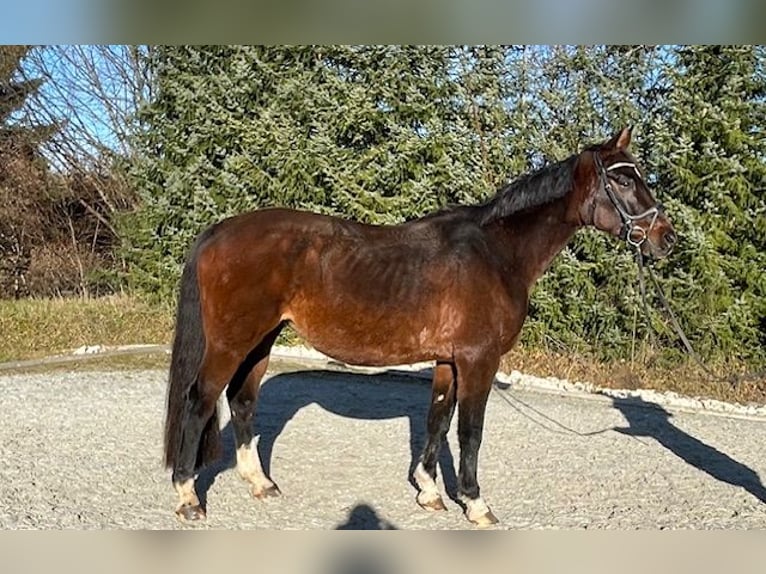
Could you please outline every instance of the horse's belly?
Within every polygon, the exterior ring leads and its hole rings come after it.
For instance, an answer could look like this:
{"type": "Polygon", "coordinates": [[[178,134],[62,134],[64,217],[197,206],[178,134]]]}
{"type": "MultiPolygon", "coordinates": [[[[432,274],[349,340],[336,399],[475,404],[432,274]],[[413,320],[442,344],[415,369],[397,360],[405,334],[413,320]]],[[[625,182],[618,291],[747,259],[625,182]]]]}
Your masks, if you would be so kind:
{"type": "Polygon", "coordinates": [[[350,365],[383,366],[406,364],[439,359],[449,360],[451,346],[444,343],[439,335],[427,326],[418,328],[405,318],[388,317],[384,320],[372,321],[346,314],[341,317],[333,318],[290,317],[297,332],[312,346],[329,357],[350,365]]]}

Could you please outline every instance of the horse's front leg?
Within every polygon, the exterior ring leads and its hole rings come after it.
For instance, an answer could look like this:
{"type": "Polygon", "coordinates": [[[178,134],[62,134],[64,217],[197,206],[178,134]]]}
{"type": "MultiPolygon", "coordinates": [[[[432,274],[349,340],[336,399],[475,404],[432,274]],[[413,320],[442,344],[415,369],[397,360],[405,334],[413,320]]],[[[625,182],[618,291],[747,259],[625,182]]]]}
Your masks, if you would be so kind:
{"type": "Polygon", "coordinates": [[[487,401],[499,362],[499,357],[483,358],[479,361],[456,361],[458,379],[457,388],[458,416],[458,434],[460,449],[460,462],[458,484],[458,494],[465,507],[465,513],[468,520],[480,527],[486,527],[499,522],[481,496],[477,478],[478,453],[482,438],[484,420],[487,401]]]}

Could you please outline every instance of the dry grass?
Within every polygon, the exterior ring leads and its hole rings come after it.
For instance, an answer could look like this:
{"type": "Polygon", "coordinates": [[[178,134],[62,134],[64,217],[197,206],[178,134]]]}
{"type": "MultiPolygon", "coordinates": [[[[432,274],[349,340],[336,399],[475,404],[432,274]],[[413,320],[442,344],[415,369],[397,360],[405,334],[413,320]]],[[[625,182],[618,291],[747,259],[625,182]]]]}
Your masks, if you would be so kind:
{"type": "Polygon", "coordinates": [[[0,301],[0,361],[6,361],[36,358],[63,352],[85,345],[108,345],[149,343],[168,344],[172,337],[173,321],[172,308],[148,304],[136,298],[124,296],[113,296],[100,298],[59,298],[4,300],[0,301]]]}
{"type": "Polygon", "coordinates": [[[675,392],[687,396],[716,399],[733,402],[766,404],[766,373],[761,373],[757,376],[738,380],[731,375],[747,372],[747,366],[736,363],[711,365],[717,379],[713,380],[691,360],[677,365],[652,365],[651,360],[637,361],[633,364],[625,361],[606,363],[572,353],[564,354],[518,347],[504,357],[501,362],[501,370],[508,372],[514,369],[529,374],[591,383],[605,388],[628,389],[650,389],[675,392]]]}
{"type": "Polygon", "coordinates": [[[141,370],[158,370],[167,371],[170,363],[170,356],[166,353],[153,352],[149,353],[118,355],[88,356],[81,359],[60,363],[13,367],[0,369],[0,375],[5,375],[76,372],[134,371],[141,370]]]}

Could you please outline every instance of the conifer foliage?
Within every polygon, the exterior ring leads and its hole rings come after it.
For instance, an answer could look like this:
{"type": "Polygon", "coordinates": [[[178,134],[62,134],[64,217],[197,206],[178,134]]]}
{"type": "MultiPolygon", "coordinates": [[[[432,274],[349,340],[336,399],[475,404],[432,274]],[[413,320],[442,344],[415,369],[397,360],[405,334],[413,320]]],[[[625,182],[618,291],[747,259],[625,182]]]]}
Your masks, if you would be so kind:
{"type": "Polygon", "coordinates": [[[681,47],[676,53],[676,63],[669,71],[671,87],[667,108],[655,118],[654,142],[659,185],[667,191],[667,203],[683,239],[668,271],[668,284],[674,301],[682,306],[686,327],[698,336],[698,347],[707,356],[726,348],[730,356],[748,359],[763,354],[766,347],[766,179],[766,82],[763,47],[738,46],[681,47]]]}
{"type": "MultiPolygon", "coordinates": [[[[141,197],[141,208],[124,222],[131,281],[140,289],[172,297],[186,248],[204,227],[227,216],[259,207],[279,205],[335,214],[366,222],[394,223],[425,214],[447,204],[481,202],[510,179],[550,161],[558,161],[626,125],[634,125],[634,151],[647,168],[651,184],[681,234],[677,253],[657,269],[689,335],[705,356],[766,362],[766,168],[765,117],[766,76],[763,47],[570,47],[435,47],[353,46],[213,47],[150,47],[153,98],[140,113],[130,180],[141,197]]],[[[533,292],[525,342],[597,351],[604,357],[624,357],[648,336],[649,324],[662,331],[660,313],[643,320],[632,252],[604,234],[583,232],[565,250],[533,292]]]]}

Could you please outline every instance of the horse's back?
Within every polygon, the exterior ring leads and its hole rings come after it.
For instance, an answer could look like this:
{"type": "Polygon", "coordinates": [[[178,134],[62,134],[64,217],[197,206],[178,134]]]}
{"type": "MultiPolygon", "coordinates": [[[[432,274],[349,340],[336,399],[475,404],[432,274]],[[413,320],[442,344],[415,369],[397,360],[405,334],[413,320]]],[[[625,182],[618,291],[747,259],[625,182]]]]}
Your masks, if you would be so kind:
{"type": "Polygon", "coordinates": [[[285,208],[264,208],[231,217],[214,225],[214,234],[222,240],[239,241],[245,241],[257,239],[275,233],[291,234],[297,236],[304,234],[324,234],[347,233],[360,224],[336,217],[304,211],[285,208]]]}
{"type": "Polygon", "coordinates": [[[265,259],[273,259],[277,256],[281,261],[295,269],[305,263],[323,263],[325,267],[338,265],[342,262],[369,268],[347,269],[349,274],[357,276],[375,271],[370,266],[377,265],[388,268],[388,272],[396,272],[395,267],[407,266],[409,272],[422,267],[430,259],[434,259],[444,244],[435,226],[425,221],[415,221],[400,225],[374,225],[361,223],[333,216],[283,208],[268,208],[238,215],[217,223],[205,232],[207,238],[201,247],[209,260],[215,260],[218,266],[232,266],[249,261],[262,264],[265,259]]]}

